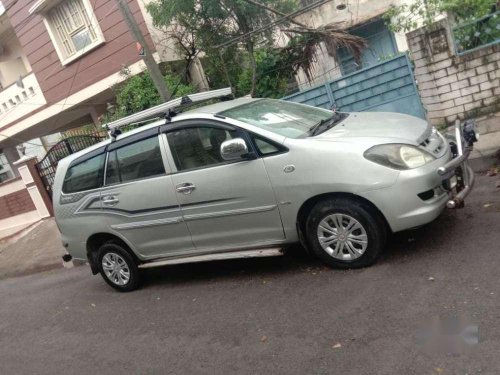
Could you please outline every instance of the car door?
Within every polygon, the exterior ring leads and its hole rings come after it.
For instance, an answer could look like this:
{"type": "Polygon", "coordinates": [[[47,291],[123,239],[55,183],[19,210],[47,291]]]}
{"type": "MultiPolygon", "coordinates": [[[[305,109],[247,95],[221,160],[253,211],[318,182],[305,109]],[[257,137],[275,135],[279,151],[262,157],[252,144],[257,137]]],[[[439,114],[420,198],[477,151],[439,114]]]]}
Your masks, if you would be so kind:
{"type": "Polygon", "coordinates": [[[193,250],[194,246],[186,224],[183,222],[178,200],[166,160],[164,148],[160,146],[157,127],[123,139],[108,145],[104,185],[106,186],[101,193],[102,208],[111,229],[124,238],[145,258],[152,258],[185,253],[193,250]]]}
{"type": "Polygon", "coordinates": [[[244,132],[226,124],[207,120],[190,120],[175,125],[165,126],[164,141],[167,145],[167,155],[171,166],[177,170],[172,176],[174,185],[181,207],[183,217],[187,224],[197,251],[222,250],[228,248],[234,248],[263,245],[284,240],[284,234],[279,211],[273,190],[262,159],[246,160],[227,162],[222,159],[219,146],[226,140],[233,138],[244,138],[248,144],[249,140],[244,132]]]}

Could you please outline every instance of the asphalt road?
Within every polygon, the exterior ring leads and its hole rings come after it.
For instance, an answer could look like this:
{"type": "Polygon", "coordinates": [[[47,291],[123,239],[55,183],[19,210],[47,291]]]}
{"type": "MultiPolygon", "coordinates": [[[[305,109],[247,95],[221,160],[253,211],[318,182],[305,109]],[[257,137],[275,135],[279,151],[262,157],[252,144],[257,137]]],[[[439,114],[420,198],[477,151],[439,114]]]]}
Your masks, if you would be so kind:
{"type": "Polygon", "coordinates": [[[149,272],[146,284],[140,291],[127,294],[116,293],[98,277],[91,277],[88,267],[64,269],[0,281],[0,374],[73,374],[104,373],[247,374],[500,374],[500,189],[495,188],[496,178],[479,176],[476,188],[465,209],[446,213],[431,225],[415,231],[402,233],[394,237],[380,262],[370,268],[351,271],[331,270],[297,251],[283,257],[174,266],[149,272]],[[466,347],[462,352],[430,351],[417,340],[419,323],[443,315],[466,317],[479,327],[479,344],[466,347]]]}

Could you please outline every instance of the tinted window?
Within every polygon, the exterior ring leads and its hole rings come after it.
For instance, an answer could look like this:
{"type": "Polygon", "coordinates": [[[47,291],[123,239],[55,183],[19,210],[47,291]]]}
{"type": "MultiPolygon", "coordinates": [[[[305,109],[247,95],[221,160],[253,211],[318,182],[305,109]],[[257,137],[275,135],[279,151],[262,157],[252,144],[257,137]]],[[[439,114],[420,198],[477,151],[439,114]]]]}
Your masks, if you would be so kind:
{"type": "Polygon", "coordinates": [[[158,137],[153,137],[148,139],[142,140],[110,152],[108,156],[108,161],[106,175],[106,185],[146,178],[165,174],[165,171],[161,154],[158,137]]]}
{"type": "Polygon", "coordinates": [[[189,128],[171,132],[167,134],[169,144],[176,166],[179,171],[189,169],[204,167],[224,162],[220,153],[220,146],[225,141],[236,137],[236,131],[228,131],[220,128],[204,127],[199,127],[195,128],[189,128]]]}
{"type": "Polygon", "coordinates": [[[102,178],[105,154],[101,154],[69,168],[65,177],[62,190],[66,193],[70,193],[93,189],[100,187],[102,178]]]}
{"type": "Polygon", "coordinates": [[[279,148],[270,142],[261,138],[257,137],[254,136],[253,139],[258,150],[261,155],[268,155],[276,153],[280,151],[279,148]]]}

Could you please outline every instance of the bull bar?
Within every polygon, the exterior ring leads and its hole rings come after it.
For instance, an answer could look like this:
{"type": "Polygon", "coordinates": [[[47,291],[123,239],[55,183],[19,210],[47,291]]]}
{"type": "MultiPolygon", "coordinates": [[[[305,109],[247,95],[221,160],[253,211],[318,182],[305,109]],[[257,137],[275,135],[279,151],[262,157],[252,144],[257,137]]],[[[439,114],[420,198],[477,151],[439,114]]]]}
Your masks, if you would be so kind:
{"type": "MultiPolygon", "coordinates": [[[[456,146],[456,150],[453,152],[455,157],[443,166],[438,169],[438,175],[443,176],[452,173],[456,176],[458,181],[456,188],[456,192],[450,192],[450,198],[446,204],[447,208],[451,209],[463,207],[463,203],[465,199],[471,191],[475,181],[474,172],[468,164],[467,161],[473,148],[473,143],[477,141],[473,120],[465,123],[464,129],[462,129],[458,120],[455,123],[455,135],[453,141],[456,146]]],[[[455,147],[452,146],[453,151],[455,147]]]]}

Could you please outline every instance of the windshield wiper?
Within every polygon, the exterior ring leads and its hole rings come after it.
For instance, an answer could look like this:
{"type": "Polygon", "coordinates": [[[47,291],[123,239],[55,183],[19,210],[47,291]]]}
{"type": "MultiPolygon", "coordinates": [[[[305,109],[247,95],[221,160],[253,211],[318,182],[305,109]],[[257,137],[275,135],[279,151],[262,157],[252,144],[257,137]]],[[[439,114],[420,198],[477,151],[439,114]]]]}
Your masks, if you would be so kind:
{"type": "Polygon", "coordinates": [[[334,126],[337,122],[343,118],[343,116],[339,113],[338,112],[334,112],[334,114],[329,118],[323,119],[309,128],[309,133],[311,137],[316,135],[319,134],[319,130],[324,126],[322,125],[329,125],[326,130],[334,126]]]}

